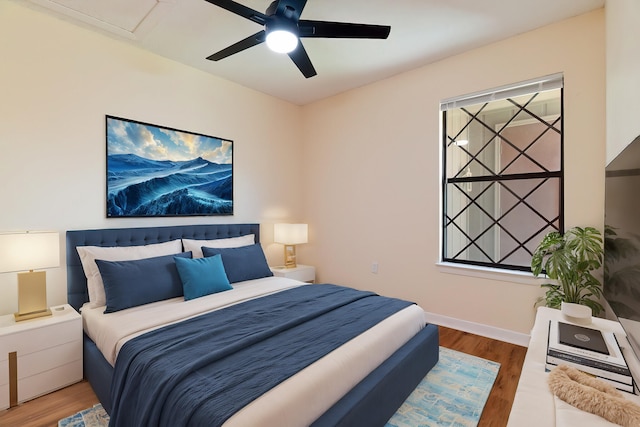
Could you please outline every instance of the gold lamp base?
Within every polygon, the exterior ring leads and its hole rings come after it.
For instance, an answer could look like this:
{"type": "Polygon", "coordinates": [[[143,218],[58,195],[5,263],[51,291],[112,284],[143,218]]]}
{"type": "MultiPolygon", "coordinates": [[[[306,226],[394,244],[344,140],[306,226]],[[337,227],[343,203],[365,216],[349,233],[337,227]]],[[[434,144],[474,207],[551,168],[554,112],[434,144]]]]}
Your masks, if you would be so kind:
{"type": "Polygon", "coordinates": [[[17,313],[19,312],[14,313],[14,317],[16,322],[42,317],[51,316],[52,314],[51,310],[47,308],[47,309],[40,311],[28,313],[17,313]]]}
{"type": "Polygon", "coordinates": [[[53,315],[47,305],[46,294],[46,272],[42,271],[37,272],[31,271],[18,274],[18,312],[14,314],[15,321],[22,321],[40,317],[53,315]]]}
{"type": "Polygon", "coordinates": [[[295,268],[297,267],[296,260],[296,254],[295,245],[284,245],[284,259],[285,263],[284,267],[287,268],[295,268]]]}

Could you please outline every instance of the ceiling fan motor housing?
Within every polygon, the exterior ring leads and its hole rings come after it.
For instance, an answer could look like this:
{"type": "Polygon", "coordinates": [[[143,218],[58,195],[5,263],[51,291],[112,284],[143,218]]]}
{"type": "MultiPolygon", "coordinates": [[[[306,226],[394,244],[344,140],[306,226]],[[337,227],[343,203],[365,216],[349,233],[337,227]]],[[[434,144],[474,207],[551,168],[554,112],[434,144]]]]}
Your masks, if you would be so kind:
{"type": "Polygon", "coordinates": [[[270,32],[279,30],[282,31],[287,31],[293,34],[298,38],[299,32],[298,25],[296,21],[285,18],[275,15],[270,16],[265,25],[265,30],[268,35],[270,32]]]}

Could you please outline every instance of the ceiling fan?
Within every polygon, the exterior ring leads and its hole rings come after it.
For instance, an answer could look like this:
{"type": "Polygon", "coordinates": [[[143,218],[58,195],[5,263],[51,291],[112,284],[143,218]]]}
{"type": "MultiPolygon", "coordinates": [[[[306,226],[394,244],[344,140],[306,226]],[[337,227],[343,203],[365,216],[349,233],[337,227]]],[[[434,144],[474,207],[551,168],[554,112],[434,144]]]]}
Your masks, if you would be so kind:
{"type": "Polygon", "coordinates": [[[307,53],[299,39],[304,37],[311,38],[345,38],[386,39],[390,32],[390,26],[337,22],[306,20],[301,20],[300,16],[308,0],[276,0],[271,3],[264,14],[231,0],[205,0],[210,3],[220,7],[263,26],[264,29],[238,42],[207,57],[208,60],[218,61],[232,55],[264,42],[274,51],[287,54],[306,78],[314,77],[317,73],[307,53]]]}

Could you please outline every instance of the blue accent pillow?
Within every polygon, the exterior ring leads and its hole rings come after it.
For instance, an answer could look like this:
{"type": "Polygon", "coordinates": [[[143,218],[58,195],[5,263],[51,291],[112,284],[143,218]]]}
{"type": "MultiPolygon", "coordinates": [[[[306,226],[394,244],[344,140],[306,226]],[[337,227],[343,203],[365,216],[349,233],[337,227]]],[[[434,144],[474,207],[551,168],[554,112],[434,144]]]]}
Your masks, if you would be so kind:
{"type": "Polygon", "coordinates": [[[261,246],[258,242],[257,244],[234,248],[214,248],[202,247],[203,255],[209,257],[217,255],[221,255],[227,277],[230,283],[273,276],[273,274],[268,265],[263,251],[261,246]]]}
{"type": "Polygon", "coordinates": [[[122,261],[115,261],[95,260],[103,280],[106,299],[106,306],[105,313],[110,313],[145,304],[181,296],[183,295],[183,287],[175,263],[174,257],[191,258],[191,251],[178,254],[136,260],[122,261]]]}
{"type": "Polygon", "coordinates": [[[185,300],[189,300],[201,297],[207,295],[233,289],[229,282],[223,265],[221,255],[205,258],[188,259],[176,257],[175,261],[178,272],[182,282],[185,300]]]}

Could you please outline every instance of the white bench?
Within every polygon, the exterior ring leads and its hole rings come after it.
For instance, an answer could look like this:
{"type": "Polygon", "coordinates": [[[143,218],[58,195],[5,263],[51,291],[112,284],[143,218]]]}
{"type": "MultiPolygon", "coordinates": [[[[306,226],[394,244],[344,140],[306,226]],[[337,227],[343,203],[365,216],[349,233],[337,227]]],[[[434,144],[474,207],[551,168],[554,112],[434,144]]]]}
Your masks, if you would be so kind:
{"type": "MultiPolygon", "coordinates": [[[[598,416],[580,410],[562,401],[553,395],[547,384],[548,372],[545,372],[545,363],[549,320],[563,320],[559,310],[543,307],[539,307],[537,313],[522,371],[508,423],[508,427],[593,427],[611,427],[615,425],[598,416]]],[[[593,318],[592,328],[614,332],[619,337],[626,336],[618,322],[597,318],[593,318]]],[[[629,354],[628,344],[625,337],[621,346],[631,370],[635,372],[640,372],[640,365],[633,355],[629,354]]],[[[628,398],[640,405],[640,396],[624,393],[628,398]]]]}

